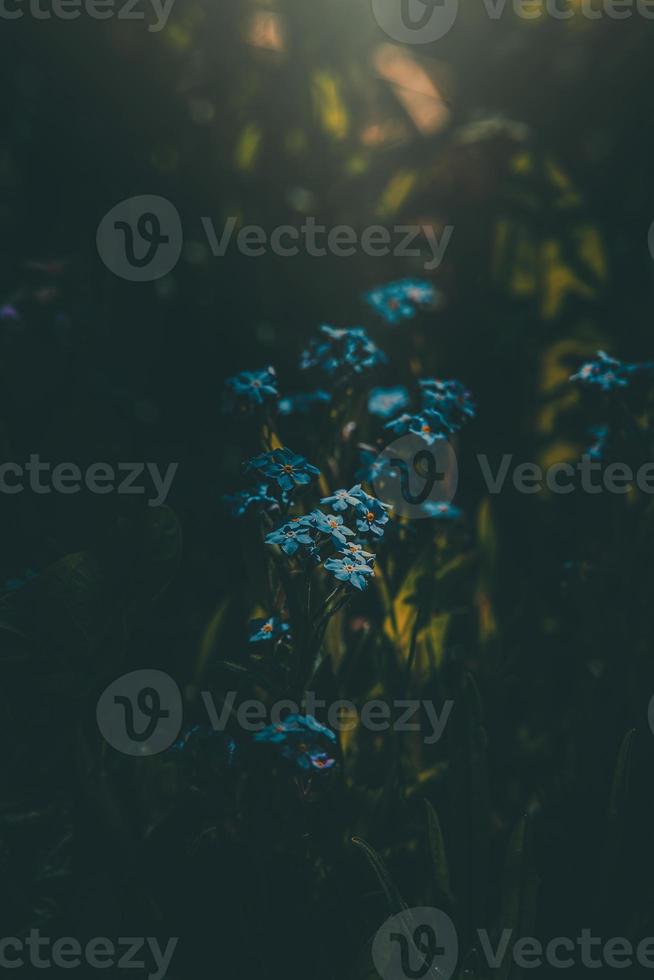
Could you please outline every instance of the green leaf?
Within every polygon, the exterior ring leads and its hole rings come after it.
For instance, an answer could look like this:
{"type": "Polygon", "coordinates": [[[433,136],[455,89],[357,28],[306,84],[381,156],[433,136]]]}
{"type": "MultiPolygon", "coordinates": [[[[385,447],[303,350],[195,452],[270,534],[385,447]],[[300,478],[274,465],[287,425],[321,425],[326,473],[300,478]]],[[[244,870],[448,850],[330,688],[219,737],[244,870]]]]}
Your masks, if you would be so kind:
{"type": "Polygon", "coordinates": [[[454,903],[454,899],[451,890],[449,871],[444,840],[438,815],[431,803],[424,799],[427,817],[427,827],[429,847],[434,873],[434,887],[436,904],[442,903],[444,898],[446,904],[451,907],[454,903]]]}
{"type": "MultiPolygon", "coordinates": [[[[535,869],[531,836],[531,823],[526,813],[518,822],[511,835],[507,849],[502,884],[501,907],[498,936],[505,930],[510,930],[512,939],[517,941],[520,937],[534,934],[539,886],[539,880],[535,869]]],[[[509,942],[504,958],[497,971],[498,980],[508,980],[509,976],[517,978],[523,975],[523,969],[514,964],[512,952],[512,943],[509,942]]]]}
{"type": "Polygon", "coordinates": [[[612,823],[618,818],[628,797],[632,751],[635,729],[631,729],[625,734],[619,750],[613,778],[609,807],[609,819],[612,823]]]}
{"type": "Polygon", "coordinates": [[[618,883],[622,864],[621,859],[624,840],[627,829],[626,822],[635,729],[631,729],[624,735],[618,753],[613,777],[608,810],[608,824],[602,858],[601,900],[611,906],[621,901],[618,883]]]}
{"type": "Polygon", "coordinates": [[[364,839],[354,836],[351,842],[362,851],[375,874],[381,886],[390,908],[392,912],[407,911],[408,907],[394,883],[380,855],[364,839]]]}

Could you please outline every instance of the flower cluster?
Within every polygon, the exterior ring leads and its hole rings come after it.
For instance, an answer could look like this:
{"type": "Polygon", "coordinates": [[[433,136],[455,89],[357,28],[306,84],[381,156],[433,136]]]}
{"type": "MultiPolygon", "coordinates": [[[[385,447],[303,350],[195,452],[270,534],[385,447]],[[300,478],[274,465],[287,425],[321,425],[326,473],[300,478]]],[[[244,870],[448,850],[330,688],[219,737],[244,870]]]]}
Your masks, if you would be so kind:
{"type": "Polygon", "coordinates": [[[414,317],[418,308],[433,305],[436,294],[433,286],[426,281],[413,279],[405,279],[389,283],[381,287],[377,287],[363,295],[363,299],[389,324],[394,325],[403,320],[410,319],[414,317]]]}
{"type": "Polygon", "coordinates": [[[243,517],[252,512],[274,514],[289,503],[295,489],[308,485],[320,472],[303,457],[285,448],[280,448],[253,458],[245,466],[245,471],[254,474],[256,480],[250,487],[225,496],[224,501],[233,516],[243,517]]]}
{"type": "Polygon", "coordinates": [[[334,766],[335,760],[332,747],[337,741],[335,733],[310,715],[291,714],[278,724],[268,726],[254,735],[254,741],[274,745],[280,750],[282,756],[291,762],[301,770],[322,772],[334,766]]]}
{"type": "MultiPolygon", "coordinates": [[[[570,381],[577,382],[591,390],[599,391],[609,396],[608,401],[616,397],[617,393],[629,387],[632,380],[638,373],[654,372],[654,362],[626,363],[610,356],[600,349],[594,358],[582,364],[578,371],[570,377],[570,381]]],[[[589,433],[595,441],[584,451],[591,459],[602,460],[609,454],[612,437],[612,429],[605,423],[590,427],[589,433]]]]}
{"type": "Polygon", "coordinates": [[[300,558],[311,564],[317,565],[323,561],[322,549],[327,546],[335,550],[324,561],[324,568],[333,574],[337,580],[351,585],[360,591],[366,587],[368,577],[374,574],[373,568],[375,555],[365,550],[362,542],[356,539],[358,535],[370,535],[381,538],[389,518],[387,512],[391,507],[366,493],[358,483],[349,490],[341,489],[322,499],[321,504],[330,505],[333,513],[315,509],[305,516],[294,517],[266,535],[265,540],[268,544],[278,545],[287,556],[300,558]],[[357,532],[345,524],[343,514],[349,510],[357,532]]]}
{"type": "MultiPolygon", "coordinates": [[[[398,477],[393,461],[371,445],[358,444],[363,457],[350,486],[351,433],[374,421],[366,418],[356,383],[387,360],[363,327],[338,328],[323,325],[301,355],[300,369],[320,371],[322,379],[314,389],[278,396],[275,370],[244,371],[227,382],[228,405],[236,409],[245,409],[261,423],[261,444],[266,448],[243,465],[252,485],[228,498],[234,514],[243,516],[256,512],[261,520],[261,536],[271,559],[265,580],[265,593],[270,606],[265,617],[250,620],[246,641],[251,660],[260,660],[253,683],[306,685],[316,677],[329,650],[332,633],[326,631],[331,620],[356,595],[366,618],[380,599],[385,605],[389,583],[377,561],[377,544],[382,542],[390,526],[390,505],[369,491],[376,486],[386,496],[382,475],[398,477]],[[307,458],[280,444],[274,413],[281,423],[292,414],[320,418],[319,409],[335,423],[341,437],[334,443],[326,439],[324,476],[307,458]],[[380,592],[370,604],[365,594],[378,575],[380,592]],[[343,405],[337,404],[340,389],[343,405]]],[[[415,384],[420,398],[417,409],[408,388],[399,384],[387,387],[368,386],[368,412],[393,433],[413,432],[429,443],[455,434],[477,412],[470,394],[460,381],[426,378],[415,384]]],[[[335,734],[310,715],[293,714],[255,734],[254,743],[269,744],[298,769],[311,774],[331,769],[335,764],[335,734]]],[[[428,282],[406,279],[371,291],[363,298],[390,324],[414,317],[419,309],[434,304],[435,291],[428,282]]],[[[446,522],[459,520],[462,512],[450,503],[426,501],[422,515],[446,522]]],[[[405,527],[397,528],[396,542],[412,546],[412,536],[405,527]]],[[[322,424],[313,441],[324,437],[322,424]]]]}
{"type": "Polygon", "coordinates": [[[331,378],[346,379],[370,370],[386,361],[385,355],[373,342],[362,327],[342,328],[334,328],[324,324],[320,329],[322,337],[311,341],[308,348],[301,354],[300,365],[301,369],[317,368],[331,378]]]}
{"type": "Polygon", "coordinates": [[[609,392],[621,388],[627,388],[634,374],[643,371],[651,371],[654,367],[651,362],[641,363],[626,363],[610,356],[600,349],[595,358],[584,363],[577,372],[570,377],[571,381],[579,382],[587,386],[594,386],[605,392],[609,392]]]}
{"type": "Polygon", "coordinates": [[[387,423],[385,427],[397,435],[414,434],[421,437],[428,445],[447,438],[460,430],[464,423],[475,415],[476,409],[471,396],[460,381],[452,380],[422,379],[419,383],[421,391],[421,408],[416,414],[404,413],[387,423]]]}
{"type": "Polygon", "coordinates": [[[261,370],[249,371],[244,371],[226,380],[224,396],[224,411],[232,411],[236,409],[251,412],[267,404],[274,404],[278,397],[277,379],[275,369],[269,366],[261,370]]]}
{"type": "Polygon", "coordinates": [[[419,381],[424,407],[438,412],[451,435],[460,430],[468,419],[474,418],[476,410],[471,394],[459,380],[451,380],[423,379],[419,381]]]}

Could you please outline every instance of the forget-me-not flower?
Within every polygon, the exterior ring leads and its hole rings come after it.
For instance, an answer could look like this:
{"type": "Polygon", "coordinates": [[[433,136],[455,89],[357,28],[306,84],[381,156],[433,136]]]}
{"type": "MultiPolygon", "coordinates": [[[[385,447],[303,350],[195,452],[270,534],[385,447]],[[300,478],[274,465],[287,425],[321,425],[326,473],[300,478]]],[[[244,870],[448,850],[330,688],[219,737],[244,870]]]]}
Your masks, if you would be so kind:
{"type": "Polygon", "coordinates": [[[336,578],[340,581],[347,582],[359,590],[364,590],[367,584],[366,576],[373,575],[374,571],[370,566],[354,559],[345,557],[334,557],[326,560],[324,564],[325,569],[333,573],[336,578]]]}
{"type": "Polygon", "coordinates": [[[318,510],[314,510],[303,520],[314,528],[319,532],[327,535],[337,544],[341,545],[345,544],[347,536],[353,536],[354,532],[344,525],[343,516],[335,514],[326,514],[318,510]]]}
{"type": "Polygon", "coordinates": [[[258,408],[266,403],[276,401],[278,394],[276,373],[273,367],[267,367],[261,370],[244,371],[226,380],[225,385],[225,408],[230,410],[239,405],[251,408],[258,408]]]}
{"type": "Polygon", "coordinates": [[[363,299],[390,325],[394,325],[401,321],[415,317],[418,308],[433,304],[436,296],[434,288],[430,283],[423,280],[405,279],[374,288],[363,295],[363,299]]]}
{"type": "Polygon", "coordinates": [[[247,469],[255,468],[264,475],[276,481],[282,490],[290,491],[297,485],[307,485],[319,474],[319,470],[303,457],[286,448],[281,448],[260,455],[251,460],[247,465],[247,469]]]}
{"type": "Polygon", "coordinates": [[[276,617],[273,616],[268,618],[263,618],[251,620],[249,626],[250,630],[249,641],[251,643],[265,642],[278,639],[288,634],[290,628],[288,623],[276,617]]]}

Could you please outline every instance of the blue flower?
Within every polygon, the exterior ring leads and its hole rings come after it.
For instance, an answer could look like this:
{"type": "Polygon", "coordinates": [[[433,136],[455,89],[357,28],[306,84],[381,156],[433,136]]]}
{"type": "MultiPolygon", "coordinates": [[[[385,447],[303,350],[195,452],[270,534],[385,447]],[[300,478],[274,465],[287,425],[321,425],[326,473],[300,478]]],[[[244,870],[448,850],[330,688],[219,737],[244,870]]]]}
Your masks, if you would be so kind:
{"type": "Polygon", "coordinates": [[[330,393],[321,389],[318,389],[312,392],[300,393],[285,396],[281,398],[278,404],[278,410],[280,415],[285,416],[289,416],[293,414],[307,414],[315,407],[329,403],[332,397],[330,393]]]}
{"type": "Polygon", "coordinates": [[[267,402],[275,401],[278,397],[277,380],[275,371],[273,367],[267,367],[261,370],[243,372],[226,380],[224,404],[226,410],[231,410],[238,405],[252,409],[260,407],[267,402]]]}
{"type": "Polygon", "coordinates": [[[302,369],[317,367],[329,376],[343,375],[347,378],[353,374],[360,374],[386,361],[386,357],[369,338],[364,329],[360,327],[346,328],[333,328],[324,324],[319,329],[326,339],[312,340],[308,348],[301,356],[300,365],[302,369]]]}
{"type": "Polygon", "coordinates": [[[442,520],[456,520],[462,516],[462,511],[451,503],[443,501],[426,501],[422,506],[422,510],[431,518],[442,520]]]}
{"type": "Polygon", "coordinates": [[[253,736],[255,742],[279,746],[282,756],[292,762],[299,768],[306,771],[323,771],[331,768],[335,763],[335,759],[325,750],[329,747],[326,743],[336,743],[336,736],[333,731],[316,720],[313,716],[290,715],[278,724],[268,726],[253,736]]]}
{"type": "Polygon", "coordinates": [[[407,406],[409,399],[408,390],[403,386],[397,386],[395,387],[385,388],[381,387],[375,388],[370,392],[368,402],[368,409],[370,413],[386,420],[407,406]]]}
{"type": "Polygon", "coordinates": [[[383,526],[388,522],[389,518],[386,512],[391,509],[391,505],[383,502],[360,489],[357,493],[358,501],[356,509],[356,526],[360,531],[369,532],[380,537],[384,535],[383,526]]]}
{"type": "Polygon", "coordinates": [[[392,467],[387,456],[379,454],[371,449],[362,449],[360,452],[360,465],[355,475],[356,479],[361,482],[372,483],[380,479],[384,476],[392,473],[392,467]]]}
{"type": "Polygon", "coordinates": [[[302,716],[303,715],[288,716],[293,719],[294,723],[302,727],[316,735],[322,736],[335,743],[337,742],[336,734],[329,728],[325,725],[319,722],[314,716],[310,715],[302,716]]]}
{"type": "Polygon", "coordinates": [[[225,495],[224,499],[234,516],[239,517],[243,516],[252,509],[270,509],[278,506],[278,501],[271,495],[270,490],[267,484],[260,484],[255,487],[237,492],[229,495],[225,495]]]}
{"type": "Polygon", "coordinates": [[[340,489],[330,496],[321,499],[321,504],[331,504],[333,510],[341,512],[346,510],[350,506],[356,506],[360,500],[357,494],[361,489],[360,483],[348,490],[340,489]]]}
{"type": "Polygon", "coordinates": [[[402,320],[411,319],[416,315],[417,308],[432,305],[435,300],[436,294],[433,286],[424,280],[406,279],[393,282],[377,287],[363,295],[363,299],[389,324],[394,325],[402,320]]]}
{"type": "Polygon", "coordinates": [[[458,431],[468,419],[475,417],[476,409],[471,394],[459,380],[453,380],[424,379],[419,382],[422,392],[423,409],[435,411],[441,416],[447,429],[451,433],[458,431]]]}
{"type": "Polygon", "coordinates": [[[596,354],[596,358],[583,364],[577,373],[573,374],[569,379],[590,386],[595,386],[606,392],[629,386],[631,376],[640,371],[651,371],[654,366],[651,362],[630,364],[616,359],[599,350],[596,354]]]}
{"type": "Polygon", "coordinates": [[[392,505],[381,502],[375,497],[369,494],[358,485],[352,488],[351,493],[357,498],[357,507],[364,505],[369,507],[374,504],[377,504],[385,510],[389,510],[392,509],[392,505]]]}
{"type": "Polygon", "coordinates": [[[299,731],[299,728],[293,729],[285,722],[274,725],[270,725],[259,731],[254,736],[254,741],[275,744],[283,743],[287,738],[290,730],[295,730],[299,731]]]}
{"type": "Polygon", "coordinates": [[[363,532],[369,532],[381,538],[384,533],[384,525],[388,522],[389,518],[386,512],[389,505],[384,505],[377,498],[367,497],[367,499],[361,501],[356,510],[356,525],[358,529],[363,532]]]}
{"type": "MultiPolygon", "coordinates": [[[[296,762],[300,768],[320,771],[332,768],[335,764],[336,760],[324,752],[314,750],[309,752],[296,754],[296,762]]],[[[289,750],[285,750],[285,754],[289,750]]]]}
{"type": "Polygon", "coordinates": [[[355,542],[348,542],[340,550],[339,554],[350,560],[364,564],[367,564],[375,559],[375,555],[364,550],[362,544],[355,542]]]}
{"type": "Polygon", "coordinates": [[[385,428],[389,429],[399,436],[410,433],[420,436],[429,446],[440,440],[446,439],[450,431],[446,421],[440,413],[426,408],[419,414],[414,415],[404,414],[400,416],[395,420],[386,424],[385,428]]]}
{"type": "Polygon", "coordinates": [[[346,544],[346,536],[353,536],[354,532],[344,525],[342,516],[334,514],[325,514],[319,510],[315,510],[304,519],[305,523],[309,524],[319,532],[328,535],[332,540],[338,544],[346,544]]]}
{"type": "Polygon", "coordinates": [[[254,458],[247,465],[247,469],[255,468],[268,477],[275,480],[283,491],[290,491],[297,485],[308,485],[314,477],[319,475],[319,470],[303,457],[286,448],[280,448],[254,458]]]}
{"type": "Polygon", "coordinates": [[[308,556],[312,557],[315,552],[315,542],[311,533],[311,528],[304,524],[300,517],[287,522],[265,536],[265,543],[279,545],[287,556],[293,556],[301,549],[308,551],[308,556]]]}
{"type": "Polygon", "coordinates": [[[603,459],[606,455],[609,432],[608,426],[603,425],[599,426],[594,426],[589,429],[590,434],[597,440],[586,450],[586,454],[592,459],[603,459]]]}
{"type": "Polygon", "coordinates": [[[371,567],[364,563],[355,559],[346,557],[340,558],[334,557],[326,560],[324,564],[325,569],[332,572],[339,581],[347,582],[359,590],[363,590],[367,585],[366,576],[373,575],[374,571],[371,567]]]}
{"type": "Polygon", "coordinates": [[[249,643],[265,642],[273,640],[277,640],[289,633],[290,628],[288,623],[274,616],[266,619],[257,619],[251,620],[249,626],[250,630],[249,643]]]}

